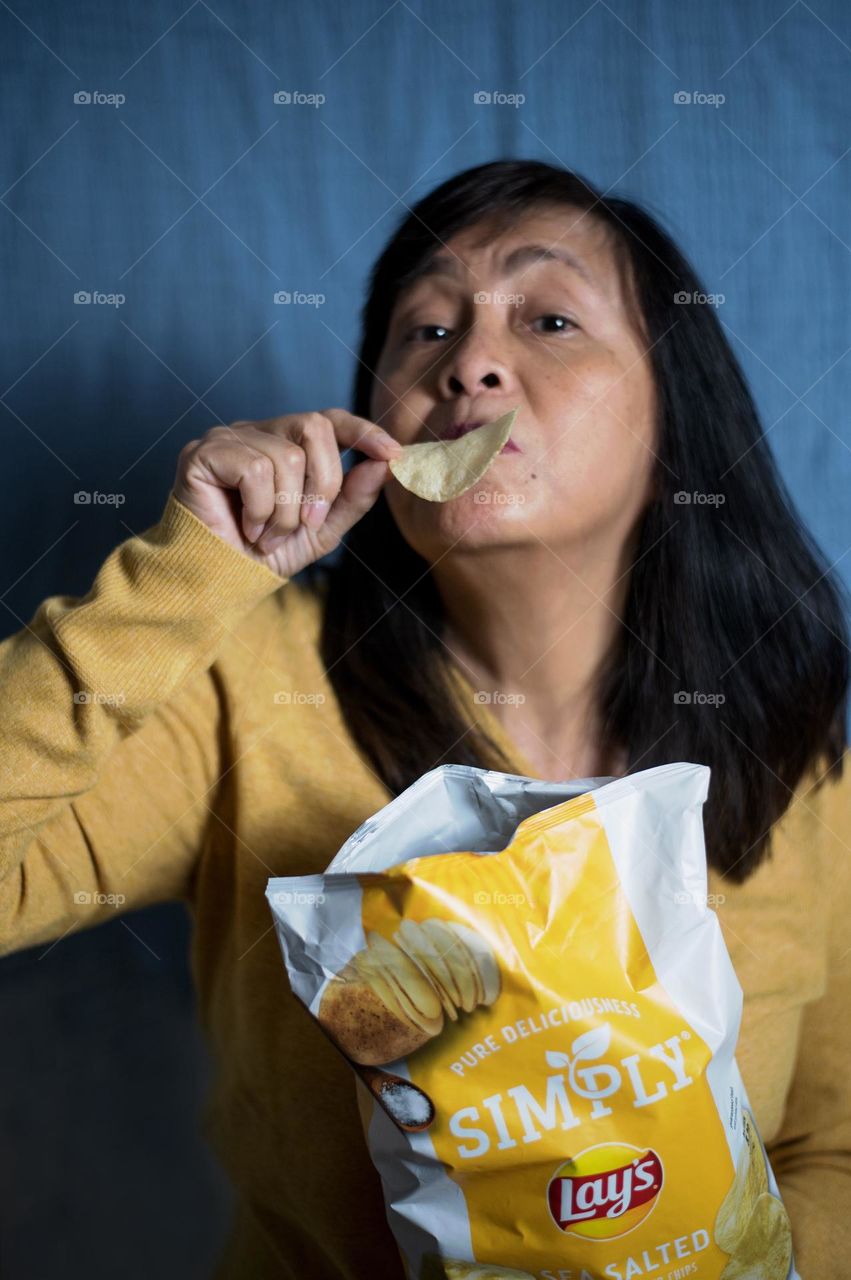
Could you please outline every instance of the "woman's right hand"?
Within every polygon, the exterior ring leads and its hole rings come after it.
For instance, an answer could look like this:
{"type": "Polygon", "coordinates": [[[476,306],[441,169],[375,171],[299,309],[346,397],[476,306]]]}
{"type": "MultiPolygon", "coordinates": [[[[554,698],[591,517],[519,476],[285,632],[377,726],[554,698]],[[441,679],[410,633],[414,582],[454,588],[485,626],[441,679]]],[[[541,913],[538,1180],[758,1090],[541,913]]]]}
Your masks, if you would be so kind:
{"type": "Polygon", "coordinates": [[[243,421],[212,427],[202,438],[188,442],[180,452],[173,493],[175,497],[226,542],[286,579],[334,549],[348,529],[372,507],[390,473],[387,462],[401,453],[401,446],[377,425],[340,408],[255,421],[243,421]],[[339,449],[353,447],[369,456],[343,475],[339,449]]]}

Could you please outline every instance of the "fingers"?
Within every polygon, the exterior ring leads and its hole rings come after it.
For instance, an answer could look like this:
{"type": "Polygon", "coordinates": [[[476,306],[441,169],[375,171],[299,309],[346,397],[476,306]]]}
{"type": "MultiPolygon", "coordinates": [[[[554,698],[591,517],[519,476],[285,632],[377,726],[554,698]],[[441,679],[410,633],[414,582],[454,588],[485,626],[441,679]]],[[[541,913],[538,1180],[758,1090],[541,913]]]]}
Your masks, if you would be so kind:
{"type": "MultiPolygon", "coordinates": [[[[201,441],[193,441],[182,450],[178,473],[193,497],[220,490],[238,490],[241,502],[237,530],[250,546],[264,554],[304,524],[316,535],[331,521],[329,533],[321,542],[331,544],[372,506],[389,474],[388,461],[401,453],[401,445],[374,423],[342,409],[331,409],[318,413],[311,412],[254,422],[244,420],[211,428],[201,441]],[[354,466],[344,480],[340,450],[350,448],[366,453],[370,461],[354,466]]],[[[198,499],[199,510],[206,511],[203,500],[198,499]]]]}
{"type": "Polygon", "coordinates": [[[294,414],[283,420],[273,419],[259,425],[261,439],[257,446],[275,460],[277,474],[287,477],[287,484],[279,483],[278,503],[284,508],[270,519],[259,542],[260,551],[270,551],[279,539],[294,531],[302,522],[315,531],[321,528],[338,501],[344,484],[340,448],[356,448],[383,463],[374,493],[364,477],[357,478],[335,522],[348,528],[358,516],[352,502],[361,504],[360,514],[372,505],[386,477],[386,460],[399,455],[402,446],[375,424],[341,409],[330,409],[319,413],[294,414]],[[300,477],[296,458],[286,453],[293,443],[302,450],[303,470],[300,477]]]}
{"type": "Polygon", "coordinates": [[[215,483],[225,490],[232,489],[239,491],[242,506],[241,521],[244,536],[252,543],[275,510],[275,469],[271,459],[261,452],[250,448],[237,434],[224,426],[211,429],[195,451],[194,462],[214,478],[215,483]]]}
{"type": "Polygon", "coordinates": [[[355,448],[376,459],[387,460],[399,456],[402,447],[391,435],[369,420],[350,413],[344,409],[332,409],[323,410],[323,416],[329,419],[334,426],[337,440],[343,448],[355,448]]]}
{"type": "Polygon", "coordinates": [[[334,426],[326,416],[321,414],[306,414],[294,437],[304,450],[305,468],[302,505],[300,514],[302,522],[313,528],[319,528],[340,491],[343,480],[342,466],[334,426]]]}
{"type": "Polygon", "coordinates": [[[340,492],[317,536],[331,550],[343,536],[375,503],[390,473],[387,462],[371,459],[355,465],[346,475],[340,492]]]}

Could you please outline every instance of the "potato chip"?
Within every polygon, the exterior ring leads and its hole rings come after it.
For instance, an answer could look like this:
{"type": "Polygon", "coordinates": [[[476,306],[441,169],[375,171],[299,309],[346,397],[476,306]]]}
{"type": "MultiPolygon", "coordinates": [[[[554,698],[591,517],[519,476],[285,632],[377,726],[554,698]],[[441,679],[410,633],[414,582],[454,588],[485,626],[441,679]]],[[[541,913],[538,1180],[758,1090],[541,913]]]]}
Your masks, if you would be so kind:
{"type": "Polygon", "coordinates": [[[754,1120],[749,1111],[743,1108],[742,1113],[743,1141],[738,1161],[734,1180],[717,1213],[714,1232],[716,1243],[726,1252],[733,1255],[759,1197],[769,1190],[765,1158],[754,1120]]]}
{"type": "Polygon", "coordinates": [[[443,502],[461,495],[481,478],[508,440],[519,406],[492,422],[468,432],[456,439],[429,441],[404,446],[402,454],[388,463],[391,471],[402,486],[425,500],[443,502]]]}
{"type": "Polygon", "coordinates": [[[785,1208],[778,1198],[767,1192],[759,1196],[734,1253],[721,1274],[721,1280],[786,1280],[792,1256],[791,1226],[785,1208]]]}

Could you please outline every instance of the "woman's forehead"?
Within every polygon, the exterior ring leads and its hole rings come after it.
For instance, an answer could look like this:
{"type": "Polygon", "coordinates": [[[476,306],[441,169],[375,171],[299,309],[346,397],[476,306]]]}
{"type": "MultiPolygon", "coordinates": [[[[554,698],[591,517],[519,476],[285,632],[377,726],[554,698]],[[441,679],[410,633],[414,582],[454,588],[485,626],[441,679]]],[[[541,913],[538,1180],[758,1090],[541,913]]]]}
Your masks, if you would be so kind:
{"type": "Polygon", "coordinates": [[[568,273],[581,288],[612,300],[619,292],[616,265],[607,229],[600,220],[578,210],[568,209],[523,215],[506,224],[505,219],[486,219],[458,232],[433,251],[405,282],[399,296],[408,294],[423,281],[451,281],[467,285],[486,276],[490,278],[524,277],[549,267],[567,279],[568,273]]]}

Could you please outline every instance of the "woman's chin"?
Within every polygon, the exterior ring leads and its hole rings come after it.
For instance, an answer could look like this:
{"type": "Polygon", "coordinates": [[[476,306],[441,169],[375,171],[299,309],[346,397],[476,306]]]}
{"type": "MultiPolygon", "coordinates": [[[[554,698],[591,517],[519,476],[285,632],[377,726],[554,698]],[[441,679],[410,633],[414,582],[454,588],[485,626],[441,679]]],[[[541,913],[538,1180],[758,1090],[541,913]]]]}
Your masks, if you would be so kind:
{"type": "Polygon", "coordinates": [[[475,549],[532,539],[536,535],[529,525],[529,514],[515,495],[476,486],[457,498],[441,503],[416,501],[394,515],[408,542],[423,554],[442,554],[451,548],[475,549]]]}

